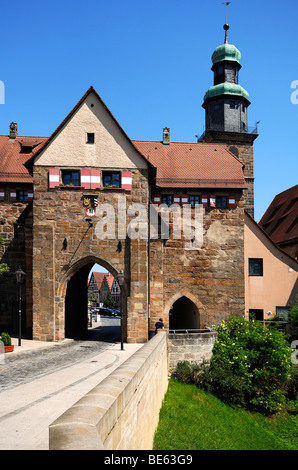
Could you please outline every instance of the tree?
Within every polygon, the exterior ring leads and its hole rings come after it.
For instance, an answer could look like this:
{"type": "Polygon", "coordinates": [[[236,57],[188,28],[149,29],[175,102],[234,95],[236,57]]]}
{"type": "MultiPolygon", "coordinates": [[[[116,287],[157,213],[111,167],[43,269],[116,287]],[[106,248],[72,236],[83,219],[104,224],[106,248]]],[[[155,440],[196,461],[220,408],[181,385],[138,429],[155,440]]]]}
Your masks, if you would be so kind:
{"type": "Polygon", "coordinates": [[[104,306],[108,308],[113,308],[115,305],[114,299],[112,298],[110,293],[109,292],[104,302],[104,306]]]}
{"type": "MultiPolygon", "coordinates": [[[[0,275],[1,275],[6,272],[9,272],[10,270],[10,269],[6,263],[0,263],[0,275]]],[[[0,237],[0,253],[4,252],[3,251],[3,248],[5,241],[3,237],[0,237]]]]}

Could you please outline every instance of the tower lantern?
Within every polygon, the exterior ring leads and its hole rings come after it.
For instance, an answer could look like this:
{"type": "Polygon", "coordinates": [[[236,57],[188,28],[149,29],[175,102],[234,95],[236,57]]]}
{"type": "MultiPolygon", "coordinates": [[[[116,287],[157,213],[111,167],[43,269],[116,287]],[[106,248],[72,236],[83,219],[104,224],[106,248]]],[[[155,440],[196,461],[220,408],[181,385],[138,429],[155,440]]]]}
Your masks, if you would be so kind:
{"type": "MultiPolygon", "coordinates": [[[[216,48],[212,55],[212,65],[211,69],[214,75],[213,86],[211,86],[205,94],[202,106],[205,110],[205,131],[198,141],[220,143],[225,144],[232,153],[244,163],[244,175],[246,180],[247,188],[244,192],[244,207],[254,218],[254,169],[253,146],[254,141],[258,136],[257,128],[249,129],[248,124],[247,110],[250,105],[248,92],[239,84],[239,73],[241,69],[241,53],[235,46],[229,43],[228,38],[228,32],[230,28],[226,21],[223,27],[225,32],[224,43],[216,48]]],[[[230,2],[225,3],[227,6],[230,2]]]]}
{"type": "Polygon", "coordinates": [[[229,24],[224,24],[225,35],[225,39],[224,43],[216,48],[212,56],[212,70],[214,74],[214,82],[213,86],[209,88],[204,97],[203,107],[205,110],[205,123],[206,131],[211,130],[235,132],[243,133],[247,132],[247,109],[250,104],[248,92],[238,83],[239,77],[241,54],[239,50],[228,42],[228,36],[229,24]]]}

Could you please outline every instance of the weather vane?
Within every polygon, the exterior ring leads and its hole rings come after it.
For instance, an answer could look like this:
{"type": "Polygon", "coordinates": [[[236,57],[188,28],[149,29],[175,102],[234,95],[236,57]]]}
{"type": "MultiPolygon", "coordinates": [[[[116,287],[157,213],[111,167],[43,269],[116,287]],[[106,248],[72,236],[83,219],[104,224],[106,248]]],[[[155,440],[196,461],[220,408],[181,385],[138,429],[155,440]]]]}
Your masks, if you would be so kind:
{"type": "Polygon", "coordinates": [[[226,25],[227,23],[227,10],[228,4],[229,6],[231,2],[222,2],[222,4],[226,5],[225,12],[226,10],[226,25]]]}
{"type": "Polygon", "coordinates": [[[225,42],[227,45],[228,41],[227,32],[229,30],[229,26],[227,22],[227,10],[228,4],[229,6],[231,2],[222,2],[226,7],[225,6],[226,14],[225,12],[226,16],[226,21],[224,26],[225,34],[225,42]]]}

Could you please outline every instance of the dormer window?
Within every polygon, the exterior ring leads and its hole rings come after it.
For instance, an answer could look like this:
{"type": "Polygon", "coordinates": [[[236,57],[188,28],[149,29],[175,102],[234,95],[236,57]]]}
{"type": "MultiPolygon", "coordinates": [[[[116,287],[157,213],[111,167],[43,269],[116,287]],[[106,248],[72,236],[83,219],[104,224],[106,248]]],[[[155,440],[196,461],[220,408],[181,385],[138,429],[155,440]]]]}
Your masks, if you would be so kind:
{"type": "Polygon", "coordinates": [[[21,148],[21,149],[20,153],[23,154],[29,154],[31,153],[33,148],[31,147],[33,146],[26,146],[22,145],[21,148]]]}
{"type": "Polygon", "coordinates": [[[93,133],[87,133],[87,143],[90,144],[94,144],[95,140],[95,134],[93,133]]]}

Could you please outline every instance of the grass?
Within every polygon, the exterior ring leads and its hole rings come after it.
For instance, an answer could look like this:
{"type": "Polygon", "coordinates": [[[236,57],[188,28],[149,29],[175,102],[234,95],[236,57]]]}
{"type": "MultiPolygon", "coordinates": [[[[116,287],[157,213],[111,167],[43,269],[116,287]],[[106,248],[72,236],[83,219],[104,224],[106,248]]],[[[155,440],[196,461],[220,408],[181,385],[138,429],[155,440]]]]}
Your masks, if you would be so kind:
{"type": "Polygon", "coordinates": [[[256,413],[249,412],[242,409],[234,409],[222,402],[212,395],[200,390],[196,386],[179,382],[172,378],[169,383],[168,391],[165,396],[160,413],[159,425],[155,435],[154,444],[154,450],[298,450],[298,427],[297,416],[286,411],[278,413],[273,416],[269,417],[256,413]]]}

